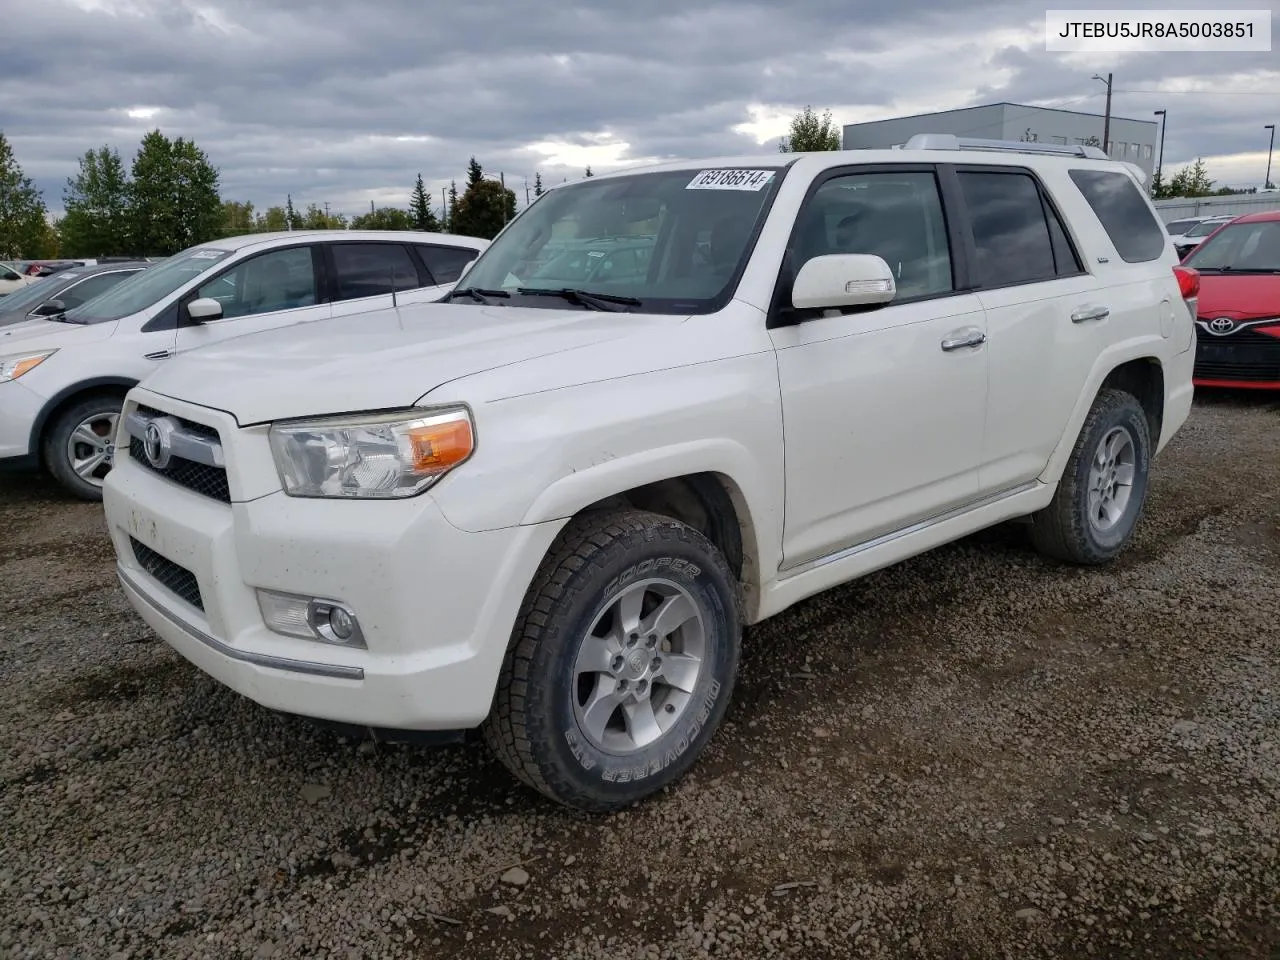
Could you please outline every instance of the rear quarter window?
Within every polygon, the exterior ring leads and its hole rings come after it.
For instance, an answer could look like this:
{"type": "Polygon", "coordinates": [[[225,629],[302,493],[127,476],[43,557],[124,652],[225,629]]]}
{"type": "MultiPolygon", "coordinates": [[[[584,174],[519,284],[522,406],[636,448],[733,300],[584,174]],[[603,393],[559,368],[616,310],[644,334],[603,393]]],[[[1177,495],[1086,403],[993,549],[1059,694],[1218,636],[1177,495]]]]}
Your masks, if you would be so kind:
{"type": "Polygon", "coordinates": [[[1158,258],[1165,252],[1168,236],[1131,176],[1125,173],[1101,170],[1074,169],[1069,171],[1069,175],[1101,223],[1121,258],[1128,263],[1148,262],[1158,258]]]}

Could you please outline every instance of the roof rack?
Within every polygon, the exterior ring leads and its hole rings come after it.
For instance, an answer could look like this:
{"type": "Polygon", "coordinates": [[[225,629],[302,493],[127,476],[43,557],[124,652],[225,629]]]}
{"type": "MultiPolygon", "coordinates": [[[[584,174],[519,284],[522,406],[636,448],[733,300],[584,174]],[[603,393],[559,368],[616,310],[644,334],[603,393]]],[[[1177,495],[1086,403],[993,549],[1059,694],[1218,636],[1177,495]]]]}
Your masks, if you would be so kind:
{"type": "Polygon", "coordinates": [[[1091,159],[1110,159],[1101,148],[1087,145],[1075,145],[959,137],[951,134],[915,134],[904,144],[903,149],[912,150],[946,150],[951,151],[972,150],[1073,156],[1091,159]]]}

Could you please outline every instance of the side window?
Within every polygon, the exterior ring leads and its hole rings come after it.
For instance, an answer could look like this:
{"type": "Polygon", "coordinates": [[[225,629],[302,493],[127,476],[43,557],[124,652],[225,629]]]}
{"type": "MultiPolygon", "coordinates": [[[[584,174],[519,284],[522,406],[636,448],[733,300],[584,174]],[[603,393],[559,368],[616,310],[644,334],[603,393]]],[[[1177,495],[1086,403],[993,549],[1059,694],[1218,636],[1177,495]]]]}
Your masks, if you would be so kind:
{"type": "Polygon", "coordinates": [[[822,184],[806,202],[799,215],[791,249],[796,270],[810,258],[828,254],[873,254],[882,257],[894,273],[899,299],[936,295],[953,290],[953,276],[944,215],[937,180],[931,172],[905,172],[897,173],[859,173],[833,177],[822,184]]]}
{"type": "Polygon", "coordinates": [[[407,249],[401,244],[369,242],[331,245],[334,266],[335,300],[347,300],[389,294],[394,290],[407,290],[419,287],[421,283],[418,272],[407,249]]]}
{"type": "Polygon", "coordinates": [[[199,288],[196,297],[215,299],[222,304],[224,319],[309,306],[317,303],[315,275],[310,246],[268,251],[249,258],[199,288]]]}
{"type": "Polygon", "coordinates": [[[426,265],[436,284],[454,283],[458,280],[466,264],[479,256],[479,252],[469,248],[431,245],[417,245],[417,249],[426,265]]]}
{"type": "Polygon", "coordinates": [[[1048,222],[1056,272],[1059,277],[1077,276],[1085,272],[1082,264],[1066,233],[1063,223],[1051,206],[1044,201],[1043,209],[1048,222]]]}
{"type": "Polygon", "coordinates": [[[1054,279],[1056,274],[1053,244],[1037,184],[1028,174],[1014,172],[981,172],[968,171],[959,173],[961,188],[970,216],[976,253],[975,278],[982,287],[995,287],[1054,279]]]}
{"type": "Polygon", "coordinates": [[[1077,169],[1069,171],[1069,176],[1081,192],[1099,220],[1122,259],[1130,263],[1147,262],[1159,258],[1167,248],[1167,236],[1145,198],[1132,178],[1125,173],[1102,170],[1077,169]]]}
{"type": "Polygon", "coordinates": [[[131,275],[131,272],[113,272],[90,277],[65,289],[55,298],[61,300],[68,309],[79,306],[109,289],[117,283],[131,275]]]}

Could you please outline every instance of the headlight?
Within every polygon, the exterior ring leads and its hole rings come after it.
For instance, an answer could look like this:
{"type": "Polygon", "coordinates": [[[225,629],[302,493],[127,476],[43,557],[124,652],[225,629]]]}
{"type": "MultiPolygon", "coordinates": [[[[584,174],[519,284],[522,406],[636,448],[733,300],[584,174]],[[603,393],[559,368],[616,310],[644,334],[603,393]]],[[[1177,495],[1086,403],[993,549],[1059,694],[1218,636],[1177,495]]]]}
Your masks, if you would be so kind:
{"type": "Polygon", "coordinates": [[[18,379],[26,373],[33,369],[56,352],[56,349],[37,353],[5,356],[0,358],[0,383],[18,379]]]}
{"type": "Polygon", "coordinates": [[[269,432],[270,444],[285,492],[290,496],[372,499],[406,498],[419,494],[471,456],[475,442],[472,420],[465,407],[431,410],[404,410],[391,413],[273,424],[269,432]]]}

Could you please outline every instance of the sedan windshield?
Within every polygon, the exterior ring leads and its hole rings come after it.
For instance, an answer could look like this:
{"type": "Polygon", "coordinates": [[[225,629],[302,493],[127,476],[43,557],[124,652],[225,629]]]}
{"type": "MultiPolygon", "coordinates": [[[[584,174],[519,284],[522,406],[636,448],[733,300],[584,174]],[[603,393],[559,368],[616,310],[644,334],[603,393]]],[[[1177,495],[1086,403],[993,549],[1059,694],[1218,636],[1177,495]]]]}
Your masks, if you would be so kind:
{"type": "Polygon", "coordinates": [[[184,251],[130,277],[104,293],[67,312],[66,319],[72,322],[92,324],[114,321],[138,312],[154,305],[208,270],[216,263],[230,255],[230,251],[197,247],[184,251]]]}
{"type": "Polygon", "coordinates": [[[1193,227],[1186,232],[1185,236],[1190,237],[1203,237],[1207,236],[1228,221],[1220,220],[1202,222],[1193,227]]]}
{"type": "Polygon", "coordinates": [[[780,181],[783,167],[763,169],[694,169],[594,178],[551,190],[532,205],[496,239],[464,275],[449,298],[456,302],[563,308],[568,304],[584,308],[684,314],[712,312],[727,302],[753,244],[754,237],[780,181]]]}
{"type": "Polygon", "coordinates": [[[1280,273],[1280,219],[1249,223],[1235,223],[1226,227],[1212,238],[1202,243],[1183,263],[1204,272],[1280,273]]]}
{"type": "Polygon", "coordinates": [[[6,313],[29,310],[55,295],[56,292],[66,286],[67,280],[58,279],[62,274],[47,278],[43,278],[22,287],[0,300],[0,313],[6,313]]]}

